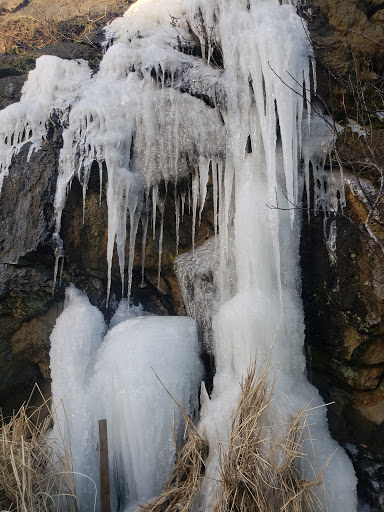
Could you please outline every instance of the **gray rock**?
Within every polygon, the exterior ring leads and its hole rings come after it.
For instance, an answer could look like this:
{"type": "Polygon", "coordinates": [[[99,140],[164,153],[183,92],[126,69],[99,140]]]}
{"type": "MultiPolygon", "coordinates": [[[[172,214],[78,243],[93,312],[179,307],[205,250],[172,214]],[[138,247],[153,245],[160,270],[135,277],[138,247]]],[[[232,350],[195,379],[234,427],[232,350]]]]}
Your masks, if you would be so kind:
{"type": "Polygon", "coordinates": [[[27,77],[24,75],[19,76],[7,76],[3,78],[0,78],[0,110],[15,102],[19,101],[21,97],[21,91],[27,77]]]}

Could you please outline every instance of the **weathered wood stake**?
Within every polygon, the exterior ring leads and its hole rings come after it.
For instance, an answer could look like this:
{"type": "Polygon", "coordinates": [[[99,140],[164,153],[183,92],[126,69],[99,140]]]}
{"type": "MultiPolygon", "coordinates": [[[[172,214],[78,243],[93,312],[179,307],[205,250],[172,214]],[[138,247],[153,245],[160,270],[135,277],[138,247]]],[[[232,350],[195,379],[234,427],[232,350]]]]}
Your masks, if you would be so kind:
{"type": "Polygon", "coordinates": [[[99,449],[100,478],[100,498],[101,512],[111,512],[110,497],[110,481],[109,472],[108,449],[107,426],[107,419],[103,419],[98,421],[99,431],[99,441],[98,445],[99,449]]]}

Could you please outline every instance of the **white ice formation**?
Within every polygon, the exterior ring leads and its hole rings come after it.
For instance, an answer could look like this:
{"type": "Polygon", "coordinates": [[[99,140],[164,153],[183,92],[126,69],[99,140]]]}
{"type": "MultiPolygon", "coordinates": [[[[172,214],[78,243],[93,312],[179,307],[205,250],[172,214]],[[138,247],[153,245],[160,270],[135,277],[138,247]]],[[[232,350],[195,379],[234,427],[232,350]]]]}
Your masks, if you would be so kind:
{"type": "Polygon", "coordinates": [[[80,510],[92,510],[96,498],[94,482],[98,485],[97,419],[106,418],[108,427],[113,510],[126,507],[129,502],[146,502],[161,490],[173,466],[175,453],[173,431],[181,442],[185,422],[178,408],[168,394],[169,392],[186,413],[194,414],[198,404],[197,399],[202,373],[198,355],[198,347],[195,320],[185,317],[142,316],[139,310],[132,310],[124,316],[118,309],[108,333],[102,315],[81,292],[71,286],[66,293],[66,306],[51,335],[51,369],[53,402],[57,404],[58,421],[52,436],[58,438],[60,432],[72,452],[80,510]]]}
{"type": "MultiPolygon", "coordinates": [[[[321,200],[323,208],[332,212],[343,203],[342,184],[333,173],[325,177],[326,140],[331,138],[330,124],[312,112],[307,100],[316,83],[311,48],[303,24],[292,3],[278,0],[140,0],[107,28],[106,52],[97,73],[91,77],[85,62],[69,63],[43,56],[25,87],[21,103],[1,112],[2,171],[5,175],[13,155],[25,140],[31,140],[33,149],[39,146],[50,111],[62,112],[65,122],[56,197],[56,239],[60,248],[60,223],[68,188],[76,175],[86,191],[91,168],[94,162],[107,169],[108,235],[108,263],[111,270],[113,252],[116,245],[123,280],[126,256],[127,221],[129,217],[128,296],[130,292],[134,247],[139,222],[145,229],[152,214],[153,230],[160,229],[160,260],[163,223],[156,227],[156,213],[165,207],[159,184],[174,188],[176,225],[178,229],[187,198],[179,183],[182,178],[190,177],[189,201],[193,214],[192,242],[206,198],[208,184],[212,184],[215,238],[189,255],[181,255],[176,266],[188,312],[197,318],[205,333],[205,344],[215,357],[216,371],[212,396],[203,400],[200,428],[208,438],[210,450],[206,479],[197,507],[203,512],[209,510],[215,495],[214,480],[217,476],[218,435],[222,441],[228,434],[231,415],[239,393],[239,383],[254,355],[263,367],[274,341],[271,359],[272,374],[278,374],[275,398],[269,420],[284,425],[304,404],[323,405],[318,392],[306,381],[303,349],[304,329],[300,289],[299,242],[302,198],[305,186],[309,200],[310,167],[315,185],[315,209],[321,200]],[[55,77],[52,87],[38,78],[48,72],[55,77]],[[197,281],[208,274],[211,280],[206,284],[197,281]],[[42,107],[32,107],[31,94],[42,107]],[[60,72],[66,70],[66,80],[62,84],[60,72]],[[191,292],[191,274],[196,281],[191,292]],[[72,81],[76,92],[69,92],[72,81]]],[[[310,478],[337,448],[325,475],[326,499],[329,512],[351,512],[356,509],[355,475],[345,452],[329,437],[325,408],[319,407],[312,431],[316,441],[316,457],[309,445],[302,470],[310,478]]],[[[328,240],[334,245],[334,228],[328,240]]]]}

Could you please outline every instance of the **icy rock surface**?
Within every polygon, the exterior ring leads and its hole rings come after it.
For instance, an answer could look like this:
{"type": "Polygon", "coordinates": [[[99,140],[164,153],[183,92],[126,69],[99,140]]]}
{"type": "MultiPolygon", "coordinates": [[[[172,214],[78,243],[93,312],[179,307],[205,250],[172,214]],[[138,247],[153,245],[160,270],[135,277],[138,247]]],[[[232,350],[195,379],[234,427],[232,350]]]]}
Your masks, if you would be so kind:
{"type": "Polygon", "coordinates": [[[146,502],[160,491],[173,467],[175,453],[173,432],[180,443],[183,432],[183,420],[179,410],[164,388],[168,391],[188,414],[197,410],[197,397],[202,374],[199,360],[195,320],[185,317],[136,316],[143,311],[135,307],[122,319],[122,312],[118,311],[111,328],[104,337],[106,328],[102,315],[80,291],[71,286],[66,292],[66,307],[58,319],[51,337],[51,361],[53,402],[59,404],[57,408],[59,419],[52,436],[58,438],[60,430],[73,455],[80,510],[93,510],[95,487],[90,478],[98,485],[97,420],[107,418],[112,493],[114,510],[134,502],[146,502]]]}
{"type": "MultiPolygon", "coordinates": [[[[176,227],[182,221],[184,208],[191,208],[193,219],[191,238],[193,249],[195,229],[207,197],[207,185],[212,183],[215,241],[178,261],[178,273],[189,313],[195,316],[208,334],[217,367],[212,396],[204,398],[199,429],[208,437],[210,457],[198,507],[205,512],[210,509],[215,499],[219,440],[226,440],[241,380],[253,355],[263,367],[271,351],[272,376],[278,375],[274,404],[268,420],[284,426],[307,402],[316,407],[323,404],[317,391],[306,380],[303,350],[304,328],[300,289],[299,245],[300,211],[305,179],[308,193],[310,167],[315,181],[315,209],[321,202],[330,213],[343,204],[343,193],[335,175],[325,184],[326,141],[333,137],[325,118],[312,112],[307,100],[315,86],[312,52],[303,24],[292,2],[273,0],[138,0],[126,13],[107,28],[106,52],[97,74],[91,77],[85,63],[64,64],[60,59],[40,60],[40,65],[49,65],[49,79],[46,84],[37,69],[30,77],[20,103],[2,111],[1,172],[5,176],[13,154],[26,141],[36,149],[45,133],[50,111],[61,112],[64,129],[55,203],[57,256],[61,256],[60,223],[68,188],[76,175],[82,182],[85,196],[91,168],[95,161],[107,175],[109,277],[115,249],[120,263],[123,291],[127,255],[128,278],[127,291],[130,296],[133,257],[137,230],[141,221],[145,231],[150,221],[159,234],[159,273],[161,269],[164,200],[160,185],[165,184],[174,194],[176,227]],[[210,274],[211,284],[205,288],[200,282],[188,296],[188,268],[197,277],[210,274]],[[201,296],[209,299],[202,316],[201,296]],[[188,181],[188,191],[179,186],[181,179],[188,181]],[[130,240],[130,254],[125,255],[126,239],[130,240]],[[59,82],[64,68],[66,80],[59,82]],[[29,122],[34,129],[24,131],[29,122]]],[[[325,408],[319,408],[312,431],[316,442],[316,456],[310,446],[305,447],[309,461],[303,461],[303,472],[311,478],[337,449],[325,473],[326,497],[318,495],[330,512],[350,512],[356,509],[355,475],[345,452],[329,437],[325,408]]],[[[109,375],[99,367],[100,379],[109,379],[110,372],[124,373],[119,360],[114,368],[108,356],[112,336],[120,347],[122,323],[109,333],[99,354],[105,354],[109,375]]],[[[324,224],[330,248],[335,247],[335,228],[324,224]]],[[[121,406],[121,428],[126,430],[127,414],[121,406]]],[[[115,415],[112,397],[108,398],[111,416],[115,415]]],[[[154,320],[143,318],[143,325],[154,320]]]]}
{"type": "Polygon", "coordinates": [[[9,167],[15,154],[19,152],[23,144],[30,143],[29,155],[40,148],[47,131],[47,125],[49,121],[49,117],[54,108],[63,111],[67,110],[72,103],[76,101],[78,93],[86,82],[87,84],[92,72],[85,61],[70,61],[51,56],[43,56],[36,60],[36,68],[29,73],[28,80],[23,87],[21,100],[1,111],[0,118],[0,190],[5,176],[7,176],[9,167]]]}

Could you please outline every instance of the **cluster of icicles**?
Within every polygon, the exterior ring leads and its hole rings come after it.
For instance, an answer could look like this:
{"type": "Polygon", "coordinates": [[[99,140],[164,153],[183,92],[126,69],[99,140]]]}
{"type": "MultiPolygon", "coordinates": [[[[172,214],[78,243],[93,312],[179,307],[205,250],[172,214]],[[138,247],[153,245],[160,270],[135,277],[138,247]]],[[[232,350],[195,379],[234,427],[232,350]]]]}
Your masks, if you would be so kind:
{"type": "MultiPolygon", "coordinates": [[[[175,191],[176,240],[187,193],[178,193],[177,180],[193,172],[192,182],[188,194],[189,206],[193,211],[192,244],[194,239],[197,211],[201,214],[204,207],[208,180],[213,182],[215,234],[219,223],[223,233],[228,231],[233,180],[231,135],[228,131],[229,107],[243,113],[253,102],[264,115],[259,119],[263,145],[268,147],[268,205],[284,206],[276,198],[278,187],[275,170],[276,122],[285,123],[284,117],[293,120],[294,126],[282,137],[288,204],[300,207],[298,177],[289,168],[298,169],[296,148],[303,141],[302,153],[306,178],[308,184],[310,164],[315,172],[315,210],[322,207],[335,212],[343,201],[343,188],[336,174],[330,178],[324,170],[325,159],[322,144],[329,139],[329,126],[320,118],[311,119],[317,126],[316,140],[308,137],[310,121],[310,103],[303,104],[301,87],[309,87],[311,57],[306,52],[309,45],[301,46],[302,31],[288,44],[301,47],[301,62],[287,74],[286,57],[288,46],[280,55],[276,51],[278,43],[268,46],[268,38],[275,38],[268,25],[256,33],[250,23],[261,23],[260,15],[248,2],[220,3],[162,1],[141,1],[123,17],[107,28],[107,46],[112,42],[95,77],[85,61],[66,61],[48,56],[39,59],[24,88],[21,101],[4,110],[1,115],[0,150],[0,188],[14,156],[24,144],[30,143],[28,158],[40,147],[46,135],[51,114],[55,113],[67,127],[63,132],[64,146],[60,156],[60,165],[55,202],[57,259],[63,254],[60,233],[61,215],[72,180],[76,175],[82,183],[85,197],[92,164],[96,162],[100,170],[100,192],[102,188],[102,170],[105,165],[108,172],[107,200],[108,204],[108,247],[107,254],[110,276],[113,252],[116,245],[120,265],[123,291],[124,281],[126,226],[128,213],[131,227],[130,239],[131,249],[128,265],[128,296],[130,295],[133,258],[137,230],[140,220],[146,235],[149,216],[152,215],[154,234],[157,208],[163,213],[163,201],[158,192],[159,182],[172,183],[175,191]],[[216,23],[220,10],[226,6],[235,12],[235,3],[248,7],[246,27],[238,22],[231,27],[216,23]],[[233,52],[231,67],[225,62],[225,72],[214,65],[214,48],[219,49],[222,57],[233,52]],[[188,55],[196,45],[198,39],[203,60],[188,55]],[[249,39],[239,40],[242,29],[254,31],[249,39]],[[253,66],[243,70],[241,60],[246,54],[253,66]],[[299,97],[286,109],[286,96],[299,97]],[[214,109],[192,96],[208,98],[214,109]],[[147,24],[145,38],[142,32],[143,20],[147,24]],[[303,106],[309,119],[303,121],[303,106]],[[237,104],[240,93],[244,104],[237,104]],[[242,83],[236,78],[240,72],[242,83]],[[222,30],[227,34],[222,41],[222,30]],[[154,28],[163,25],[163,31],[154,28]],[[186,88],[190,94],[181,94],[186,88]],[[134,15],[138,8],[141,16],[134,15]]],[[[244,149],[255,144],[254,126],[245,126],[246,140],[237,141],[244,149]]],[[[159,273],[161,264],[162,238],[160,234],[159,273]]]]}
{"type": "MultiPolygon", "coordinates": [[[[291,3],[274,0],[140,0],[106,29],[106,51],[98,72],[92,76],[86,61],[63,61],[54,57],[40,57],[25,86],[21,102],[1,111],[0,171],[5,177],[13,157],[26,142],[30,142],[30,155],[41,146],[52,111],[61,118],[64,129],[55,201],[57,256],[61,256],[60,224],[68,190],[75,176],[82,182],[85,197],[91,170],[96,161],[100,170],[100,188],[104,168],[107,172],[109,295],[112,259],[115,247],[119,258],[123,291],[126,260],[125,247],[129,235],[128,276],[128,297],[131,289],[134,250],[139,223],[143,224],[144,242],[151,214],[154,234],[159,228],[159,274],[161,269],[164,199],[159,192],[161,183],[174,192],[177,235],[185,206],[188,200],[193,214],[192,241],[194,252],[178,257],[177,272],[188,312],[210,325],[210,338],[216,366],[213,394],[204,398],[199,428],[204,432],[210,447],[205,480],[197,506],[200,511],[210,510],[215,494],[219,440],[228,437],[231,415],[240,391],[239,383],[255,353],[261,366],[270,356],[271,342],[275,339],[271,362],[274,373],[279,371],[274,404],[269,420],[284,426],[299,407],[311,401],[315,407],[323,404],[317,391],[306,381],[303,348],[304,326],[300,295],[299,244],[300,207],[305,185],[309,199],[309,167],[313,167],[318,199],[326,197],[326,208],[335,210],[344,200],[336,176],[327,177],[328,187],[325,195],[324,144],[331,136],[326,121],[314,115],[307,99],[316,81],[311,50],[303,24],[291,3]],[[215,239],[195,249],[194,234],[206,200],[208,183],[212,183],[215,239]],[[208,294],[199,281],[201,269],[212,274],[213,284],[208,294]],[[194,275],[196,294],[188,294],[187,280],[194,275]],[[188,175],[190,184],[187,192],[178,185],[188,175]],[[161,213],[161,227],[156,227],[157,210],[161,213]]],[[[355,478],[351,463],[340,448],[325,473],[326,498],[318,498],[332,512],[350,512],[356,509],[355,478]]],[[[317,456],[309,456],[301,471],[309,476],[318,471],[338,446],[329,436],[324,408],[319,410],[313,430],[318,443],[317,456]]]]}

